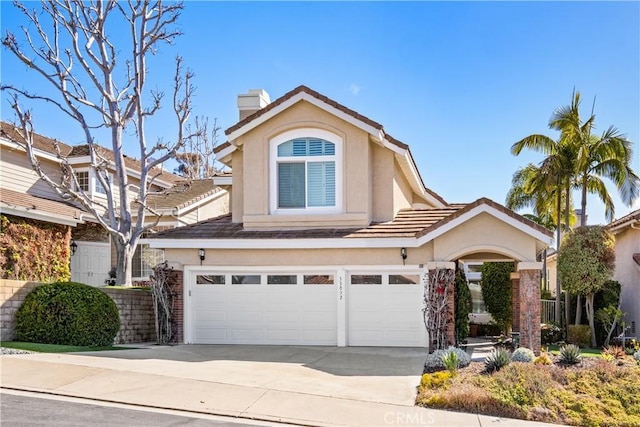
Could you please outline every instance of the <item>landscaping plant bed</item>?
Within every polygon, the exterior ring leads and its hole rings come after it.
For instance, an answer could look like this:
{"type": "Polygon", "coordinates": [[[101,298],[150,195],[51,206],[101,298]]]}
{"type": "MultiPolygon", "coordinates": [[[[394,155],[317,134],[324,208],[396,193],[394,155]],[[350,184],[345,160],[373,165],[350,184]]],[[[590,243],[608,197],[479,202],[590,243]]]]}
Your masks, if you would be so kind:
{"type": "Polygon", "coordinates": [[[583,357],[580,363],[572,365],[560,363],[558,356],[547,354],[554,364],[548,365],[514,362],[493,373],[487,373],[483,362],[474,362],[456,371],[438,371],[425,373],[418,391],[416,403],[421,406],[551,423],[584,426],[640,426],[640,367],[632,357],[610,361],[597,357],[583,357]]]}

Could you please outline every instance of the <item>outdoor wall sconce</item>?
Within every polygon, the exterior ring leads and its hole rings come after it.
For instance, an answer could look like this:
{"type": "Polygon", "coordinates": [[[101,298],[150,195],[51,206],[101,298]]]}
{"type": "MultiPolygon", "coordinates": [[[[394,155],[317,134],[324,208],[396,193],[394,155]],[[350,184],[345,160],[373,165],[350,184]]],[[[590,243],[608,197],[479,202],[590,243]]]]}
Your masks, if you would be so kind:
{"type": "Polygon", "coordinates": [[[202,266],[202,263],[205,258],[205,251],[202,247],[198,252],[201,263],[202,266]]]}
{"type": "Polygon", "coordinates": [[[400,250],[401,256],[403,260],[403,265],[405,265],[405,263],[407,256],[407,249],[404,247],[403,246],[400,250]]]}
{"type": "Polygon", "coordinates": [[[70,244],[71,256],[73,256],[76,252],[78,246],[76,242],[72,239],[70,244]]]}

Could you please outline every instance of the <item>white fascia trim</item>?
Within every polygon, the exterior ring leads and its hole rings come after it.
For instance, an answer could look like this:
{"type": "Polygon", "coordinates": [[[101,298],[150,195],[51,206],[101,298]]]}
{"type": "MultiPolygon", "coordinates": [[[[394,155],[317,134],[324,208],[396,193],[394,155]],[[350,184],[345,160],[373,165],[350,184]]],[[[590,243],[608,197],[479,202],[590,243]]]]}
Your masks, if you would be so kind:
{"type": "Polygon", "coordinates": [[[189,211],[209,202],[213,201],[227,193],[229,193],[225,190],[220,190],[194,203],[177,210],[175,215],[180,215],[184,213],[189,211]]]}
{"type": "Polygon", "coordinates": [[[322,249],[345,248],[389,248],[406,247],[411,248],[420,246],[415,238],[389,238],[385,239],[365,238],[323,239],[204,239],[140,239],[142,243],[149,244],[151,248],[164,248],[187,249],[199,248],[210,249],[322,249]]]}
{"type": "Polygon", "coordinates": [[[465,222],[482,213],[487,213],[508,224],[523,232],[548,245],[552,244],[553,238],[537,230],[486,204],[483,204],[474,208],[457,218],[429,233],[417,239],[420,246],[444,234],[465,222]]]}
{"type": "Polygon", "coordinates": [[[47,222],[71,226],[76,227],[79,223],[83,223],[85,221],[66,216],[49,213],[44,211],[15,207],[1,206],[0,212],[5,214],[47,222]]]}
{"type": "Polygon", "coordinates": [[[407,150],[402,150],[405,152],[399,156],[406,162],[410,170],[414,184],[412,186],[415,191],[422,197],[430,202],[435,206],[441,208],[447,207],[443,203],[427,191],[422,181],[418,172],[417,167],[413,159],[407,150]]]}
{"type": "MultiPolygon", "coordinates": [[[[60,160],[57,156],[47,152],[41,150],[34,147],[33,150],[35,156],[41,158],[49,160],[56,162],[60,162],[60,160]]],[[[18,149],[26,153],[26,151],[24,147],[18,143],[14,141],[4,138],[0,138],[0,144],[14,149],[18,149]]]]}
{"type": "Polygon", "coordinates": [[[231,186],[232,184],[233,177],[231,176],[225,176],[223,177],[213,177],[213,181],[214,185],[219,186],[231,186]]]}
{"type": "MultiPolygon", "coordinates": [[[[317,107],[322,109],[363,130],[377,138],[382,138],[381,132],[375,128],[312,96],[304,92],[300,92],[264,114],[231,133],[227,136],[229,141],[232,141],[246,133],[302,100],[306,101],[317,107]]],[[[220,158],[221,154],[228,149],[220,151],[220,158]]]]}
{"type": "Polygon", "coordinates": [[[232,153],[237,150],[238,146],[232,144],[231,145],[223,149],[217,153],[216,154],[216,160],[220,161],[232,153]]]}

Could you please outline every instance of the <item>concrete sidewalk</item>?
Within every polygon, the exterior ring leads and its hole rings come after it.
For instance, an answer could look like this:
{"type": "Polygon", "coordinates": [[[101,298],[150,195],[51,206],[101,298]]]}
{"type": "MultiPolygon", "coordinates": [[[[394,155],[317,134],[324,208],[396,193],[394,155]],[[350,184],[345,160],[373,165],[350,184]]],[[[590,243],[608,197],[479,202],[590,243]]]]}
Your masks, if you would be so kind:
{"type": "MultiPolygon", "coordinates": [[[[473,426],[542,426],[537,423],[415,407],[406,397],[366,392],[373,382],[395,382],[399,377],[391,374],[387,378],[340,374],[336,374],[327,359],[336,358],[336,352],[327,350],[324,356],[318,357],[316,353],[297,353],[294,361],[285,363],[279,362],[247,360],[199,360],[189,346],[179,346],[167,351],[173,355],[181,351],[187,354],[182,360],[163,360],[161,349],[151,350],[132,350],[96,353],[92,355],[57,354],[4,355],[0,358],[2,387],[150,407],[314,426],[375,426],[398,425],[473,426]],[[314,368],[308,362],[298,364],[312,354],[318,359],[314,368]],[[272,372],[264,377],[264,371],[272,372]]],[[[382,360],[392,355],[381,354],[382,360]]],[[[415,386],[408,393],[415,393],[415,386]]]]}

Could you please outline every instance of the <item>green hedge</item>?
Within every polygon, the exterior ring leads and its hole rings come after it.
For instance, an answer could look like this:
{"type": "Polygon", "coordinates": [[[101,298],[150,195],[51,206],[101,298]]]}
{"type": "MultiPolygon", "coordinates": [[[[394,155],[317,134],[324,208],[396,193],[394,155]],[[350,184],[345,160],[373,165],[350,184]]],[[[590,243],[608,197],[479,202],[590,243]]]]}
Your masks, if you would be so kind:
{"type": "Polygon", "coordinates": [[[43,285],[35,289],[28,295],[16,314],[16,340],[20,341],[81,346],[111,346],[116,335],[120,327],[119,315],[117,307],[112,299],[102,291],[84,284],[72,282],[57,282],[43,285]]]}

